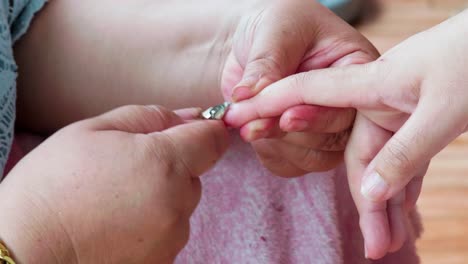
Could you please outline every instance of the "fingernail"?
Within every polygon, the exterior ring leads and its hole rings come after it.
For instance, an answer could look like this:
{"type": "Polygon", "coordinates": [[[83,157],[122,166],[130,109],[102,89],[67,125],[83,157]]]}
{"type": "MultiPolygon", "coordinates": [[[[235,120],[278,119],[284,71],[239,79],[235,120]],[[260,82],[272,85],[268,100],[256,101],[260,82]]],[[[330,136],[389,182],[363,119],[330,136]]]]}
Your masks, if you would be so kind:
{"type": "Polygon", "coordinates": [[[377,201],[381,200],[385,196],[388,191],[390,186],[388,184],[380,175],[380,174],[374,171],[369,175],[363,179],[363,181],[361,185],[361,194],[365,197],[371,200],[377,201]]]}
{"type": "Polygon", "coordinates": [[[298,132],[306,130],[309,126],[309,122],[305,121],[306,120],[295,119],[291,119],[288,125],[288,132],[298,132]]]}
{"type": "Polygon", "coordinates": [[[198,119],[202,110],[202,109],[198,107],[193,107],[195,108],[187,108],[181,109],[174,111],[178,116],[185,120],[187,120],[198,119]]]}
{"type": "Polygon", "coordinates": [[[234,102],[238,102],[244,100],[245,100],[253,96],[253,94],[252,90],[248,87],[243,86],[241,87],[236,87],[232,95],[232,99],[234,102]]]}
{"type": "Polygon", "coordinates": [[[271,127],[262,120],[257,120],[249,123],[243,128],[241,129],[241,133],[244,139],[249,142],[268,137],[270,132],[271,127]]]}
{"type": "Polygon", "coordinates": [[[255,130],[254,132],[253,130],[249,136],[249,141],[252,141],[268,137],[269,133],[269,131],[265,130],[255,130]]]}
{"type": "Polygon", "coordinates": [[[236,104],[232,104],[227,111],[224,116],[223,119],[225,122],[227,124],[233,127],[238,127],[239,124],[236,123],[239,114],[237,110],[237,106],[236,104]]]}
{"type": "Polygon", "coordinates": [[[150,110],[158,110],[161,108],[159,106],[155,105],[145,105],[144,107],[150,110]]]}

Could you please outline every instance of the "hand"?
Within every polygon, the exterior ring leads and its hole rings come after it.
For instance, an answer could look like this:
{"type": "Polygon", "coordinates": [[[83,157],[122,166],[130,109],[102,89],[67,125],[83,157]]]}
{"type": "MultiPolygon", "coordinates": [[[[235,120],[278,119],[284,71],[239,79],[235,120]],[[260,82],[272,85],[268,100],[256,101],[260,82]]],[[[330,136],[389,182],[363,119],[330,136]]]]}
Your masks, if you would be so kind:
{"type": "MultiPolygon", "coordinates": [[[[241,101],[250,98],[269,85],[294,73],[330,67],[337,67],[352,64],[366,63],[378,58],[378,52],[362,35],[323,6],[315,1],[303,0],[292,0],[288,1],[260,1],[241,18],[233,38],[233,48],[227,58],[222,77],[221,85],[224,96],[227,100],[241,101]]],[[[272,118],[255,120],[241,127],[241,136],[252,144],[263,164],[274,173],[283,176],[297,176],[313,171],[322,171],[332,169],[342,160],[344,149],[350,133],[355,114],[355,110],[312,106],[296,106],[272,118]]]]}
{"type": "Polygon", "coordinates": [[[0,236],[8,245],[20,263],[171,263],[187,241],[189,233],[189,218],[200,198],[201,188],[198,177],[218,160],[227,146],[227,133],[222,121],[183,121],[180,116],[189,117],[199,112],[195,110],[183,110],[178,112],[179,116],[160,107],[126,106],[89,120],[76,123],[59,131],[24,158],[0,185],[0,207],[3,212],[0,227],[0,236]]]}
{"type": "Polygon", "coordinates": [[[467,33],[468,11],[465,12],[425,32],[413,36],[385,54],[377,61],[364,65],[314,71],[296,75],[271,85],[254,98],[232,106],[226,117],[227,122],[240,126],[252,120],[277,116],[295,105],[314,104],[336,107],[356,107],[359,111],[346,154],[346,161],[351,191],[360,214],[360,222],[365,241],[366,255],[370,258],[380,258],[388,252],[399,250],[407,236],[405,217],[407,213],[415,204],[420,192],[423,178],[431,158],[455,138],[468,130],[468,78],[465,72],[467,67],[468,55],[467,49],[468,41],[465,37],[467,33]]]}

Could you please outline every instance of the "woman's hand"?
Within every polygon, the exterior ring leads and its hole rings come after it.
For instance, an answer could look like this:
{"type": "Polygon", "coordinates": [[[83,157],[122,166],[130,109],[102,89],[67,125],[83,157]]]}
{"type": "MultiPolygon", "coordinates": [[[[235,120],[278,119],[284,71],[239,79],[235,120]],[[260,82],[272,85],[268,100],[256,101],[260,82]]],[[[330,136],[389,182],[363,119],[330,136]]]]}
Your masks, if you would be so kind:
{"type": "Polygon", "coordinates": [[[265,89],[252,99],[233,105],[225,118],[229,123],[240,126],[253,120],[278,116],[291,107],[306,104],[321,105],[333,107],[353,107],[359,110],[354,129],[347,149],[346,160],[351,190],[359,212],[361,228],[366,241],[365,247],[369,258],[380,258],[388,252],[399,250],[408,235],[406,228],[407,213],[415,204],[419,195],[423,178],[431,158],[459,135],[468,130],[468,43],[468,10],[461,14],[429,30],[413,36],[385,54],[378,61],[362,65],[342,68],[313,71],[296,75],[278,82],[265,89]]]}
{"type": "MultiPolygon", "coordinates": [[[[241,101],[252,97],[269,85],[292,74],[317,69],[365,63],[378,58],[378,52],[361,34],[326,8],[315,1],[305,0],[291,0],[287,1],[275,0],[273,1],[259,1],[241,18],[233,37],[233,46],[223,70],[221,85],[224,96],[227,100],[241,101]]],[[[330,108],[314,106],[296,106],[272,118],[260,119],[241,125],[241,136],[246,140],[251,142],[263,164],[274,173],[283,176],[298,176],[313,171],[322,171],[334,168],[342,159],[345,146],[351,131],[351,127],[355,117],[355,111],[351,109],[330,108]]]]}
{"type": "Polygon", "coordinates": [[[126,106],[94,118],[76,123],[59,131],[24,158],[10,173],[0,186],[0,208],[3,213],[0,222],[0,238],[9,246],[19,263],[171,263],[187,241],[189,233],[189,218],[200,199],[201,188],[198,176],[215,164],[227,147],[227,132],[223,123],[218,121],[184,121],[181,117],[191,118],[200,112],[196,110],[181,110],[176,114],[160,107],[126,106]]]}

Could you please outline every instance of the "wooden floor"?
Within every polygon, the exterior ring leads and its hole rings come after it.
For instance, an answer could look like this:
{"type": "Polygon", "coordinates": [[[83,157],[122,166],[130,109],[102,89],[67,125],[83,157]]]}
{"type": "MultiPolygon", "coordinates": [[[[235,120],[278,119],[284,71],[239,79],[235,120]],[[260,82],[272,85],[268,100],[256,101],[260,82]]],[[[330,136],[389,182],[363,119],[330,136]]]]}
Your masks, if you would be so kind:
{"type": "MultiPolygon", "coordinates": [[[[460,137],[433,159],[428,175],[426,176],[422,194],[419,201],[419,207],[424,226],[424,233],[417,245],[424,264],[468,264],[468,133],[460,137]]],[[[468,6],[468,0],[368,0],[364,18],[358,25],[358,29],[376,45],[380,51],[384,52],[396,44],[413,34],[428,28],[459,12],[468,6]]]]}

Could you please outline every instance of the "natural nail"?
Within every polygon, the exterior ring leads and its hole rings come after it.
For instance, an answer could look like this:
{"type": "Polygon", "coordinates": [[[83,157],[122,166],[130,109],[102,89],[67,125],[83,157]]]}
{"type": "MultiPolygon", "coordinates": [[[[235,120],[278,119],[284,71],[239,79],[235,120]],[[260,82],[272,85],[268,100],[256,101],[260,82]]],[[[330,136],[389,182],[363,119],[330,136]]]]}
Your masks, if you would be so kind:
{"type": "Polygon", "coordinates": [[[306,130],[309,126],[309,122],[308,122],[305,120],[295,119],[291,119],[288,126],[288,131],[293,132],[300,132],[306,130]]]}
{"type": "Polygon", "coordinates": [[[235,102],[237,102],[248,99],[249,98],[253,96],[251,89],[247,87],[243,86],[241,87],[237,87],[234,91],[232,96],[232,100],[235,102]]]}
{"type": "Polygon", "coordinates": [[[363,196],[371,200],[378,201],[382,199],[386,194],[388,191],[390,187],[388,183],[382,178],[380,174],[374,171],[366,177],[363,180],[361,187],[361,192],[363,196]]]}

